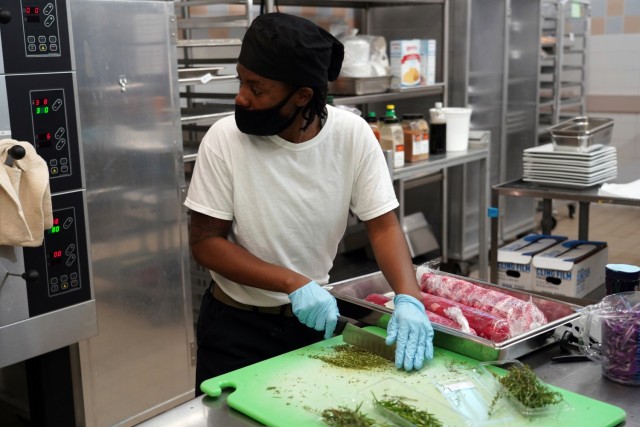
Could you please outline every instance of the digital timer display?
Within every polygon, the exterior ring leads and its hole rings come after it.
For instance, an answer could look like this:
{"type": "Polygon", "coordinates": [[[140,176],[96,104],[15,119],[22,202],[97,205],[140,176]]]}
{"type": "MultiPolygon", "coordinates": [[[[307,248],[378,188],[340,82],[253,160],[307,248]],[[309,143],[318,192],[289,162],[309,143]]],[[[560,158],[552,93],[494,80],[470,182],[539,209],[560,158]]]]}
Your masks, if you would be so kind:
{"type": "Polygon", "coordinates": [[[55,234],[60,232],[60,227],[59,222],[60,224],[60,218],[56,217],[54,217],[53,220],[53,225],[49,230],[49,234],[55,234]]]}
{"type": "Polygon", "coordinates": [[[40,115],[47,114],[50,112],[49,102],[49,98],[35,98],[37,99],[33,99],[32,104],[34,108],[34,112],[36,115],[40,115]]]}
{"type": "Polygon", "coordinates": [[[40,9],[39,7],[31,6],[27,6],[23,8],[23,11],[27,22],[40,22],[40,9]]]}
{"type": "Polygon", "coordinates": [[[36,145],[35,143],[36,148],[47,148],[52,146],[52,136],[51,132],[42,132],[44,133],[40,133],[36,134],[36,145]]]}
{"type": "Polygon", "coordinates": [[[61,250],[55,250],[49,253],[49,263],[52,264],[57,264],[61,262],[63,258],[63,251],[61,250]]]}

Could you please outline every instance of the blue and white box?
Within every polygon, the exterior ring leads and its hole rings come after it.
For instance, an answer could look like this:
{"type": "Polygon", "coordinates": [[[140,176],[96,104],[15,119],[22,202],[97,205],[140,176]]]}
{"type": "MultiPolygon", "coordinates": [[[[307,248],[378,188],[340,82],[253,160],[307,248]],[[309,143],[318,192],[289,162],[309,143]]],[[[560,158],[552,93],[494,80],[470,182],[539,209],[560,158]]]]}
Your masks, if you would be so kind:
{"type": "Polygon", "coordinates": [[[533,291],[579,298],[583,297],[596,289],[600,286],[604,286],[605,276],[605,268],[608,256],[608,247],[606,242],[579,240],[569,240],[534,256],[532,262],[535,272],[533,291]]]}
{"type": "Polygon", "coordinates": [[[435,85],[436,69],[436,39],[420,39],[420,53],[421,75],[421,85],[425,86],[427,85],[435,85]]]}
{"type": "Polygon", "coordinates": [[[524,290],[528,291],[532,290],[534,279],[532,263],[533,256],[568,239],[564,236],[559,236],[539,234],[530,234],[522,238],[498,249],[497,262],[498,260],[498,285],[520,290],[524,290]]]}

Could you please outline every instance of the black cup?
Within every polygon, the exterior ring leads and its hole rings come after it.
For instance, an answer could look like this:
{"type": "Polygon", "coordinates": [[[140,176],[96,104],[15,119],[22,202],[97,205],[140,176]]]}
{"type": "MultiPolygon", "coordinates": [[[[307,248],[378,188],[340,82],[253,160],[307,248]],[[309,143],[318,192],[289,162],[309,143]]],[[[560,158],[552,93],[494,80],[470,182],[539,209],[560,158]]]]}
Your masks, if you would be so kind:
{"type": "Polygon", "coordinates": [[[607,295],[623,292],[636,291],[640,291],[640,267],[623,264],[606,264],[606,270],[605,283],[607,295]]]}

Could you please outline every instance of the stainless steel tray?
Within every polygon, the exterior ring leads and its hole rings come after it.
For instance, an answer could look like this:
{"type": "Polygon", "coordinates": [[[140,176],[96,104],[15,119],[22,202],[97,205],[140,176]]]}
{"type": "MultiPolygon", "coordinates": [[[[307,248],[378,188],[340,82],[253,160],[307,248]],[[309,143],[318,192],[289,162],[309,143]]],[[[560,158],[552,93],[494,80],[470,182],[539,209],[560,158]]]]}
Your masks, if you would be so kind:
{"type": "MultiPolygon", "coordinates": [[[[526,300],[530,298],[544,313],[549,321],[547,324],[499,343],[475,336],[444,326],[433,324],[435,332],[434,345],[482,361],[513,359],[558,341],[562,334],[554,334],[555,330],[571,322],[579,317],[579,306],[540,296],[499,286],[452,274],[442,273],[449,276],[465,280],[482,287],[494,289],[506,294],[526,300]]],[[[377,272],[324,286],[336,297],[341,315],[372,325],[376,325],[385,328],[392,313],[390,309],[365,301],[365,297],[373,293],[385,294],[393,291],[381,272],[377,272]]]]}
{"type": "Polygon", "coordinates": [[[598,118],[583,116],[579,116],[559,123],[547,129],[551,133],[554,149],[560,151],[567,151],[588,152],[600,148],[609,144],[611,139],[614,121],[608,118],[598,118]]]}
{"type": "Polygon", "coordinates": [[[389,88],[391,76],[382,76],[380,77],[366,77],[360,78],[340,77],[334,81],[329,83],[328,92],[335,95],[361,95],[379,93],[385,93],[389,88]]]}

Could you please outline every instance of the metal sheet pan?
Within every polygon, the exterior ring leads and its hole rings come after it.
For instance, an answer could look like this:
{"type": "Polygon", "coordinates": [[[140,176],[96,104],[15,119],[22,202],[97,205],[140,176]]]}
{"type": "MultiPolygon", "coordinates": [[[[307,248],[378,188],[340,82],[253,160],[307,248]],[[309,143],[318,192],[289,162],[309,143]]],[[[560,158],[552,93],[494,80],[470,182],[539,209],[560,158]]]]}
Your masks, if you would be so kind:
{"type": "MultiPolygon", "coordinates": [[[[443,326],[434,324],[435,335],[434,345],[483,361],[513,359],[559,341],[559,335],[553,332],[578,318],[580,306],[567,303],[549,298],[507,288],[468,278],[446,273],[441,273],[449,276],[468,281],[482,287],[494,289],[506,294],[525,300],[531,299],[544,313],[549,321],[547,324],[499,343],[443,326]]],[[[385,294],[393,291],[381,272],[377,272],[324,286],[336,297],[341,314],[367,324],[385,327],[392,313],[390,309],[365,301],[365,297],[373,293],[385,294]]]]}

